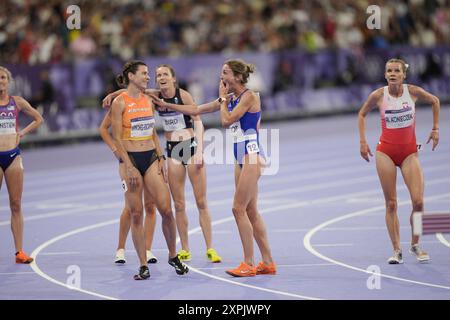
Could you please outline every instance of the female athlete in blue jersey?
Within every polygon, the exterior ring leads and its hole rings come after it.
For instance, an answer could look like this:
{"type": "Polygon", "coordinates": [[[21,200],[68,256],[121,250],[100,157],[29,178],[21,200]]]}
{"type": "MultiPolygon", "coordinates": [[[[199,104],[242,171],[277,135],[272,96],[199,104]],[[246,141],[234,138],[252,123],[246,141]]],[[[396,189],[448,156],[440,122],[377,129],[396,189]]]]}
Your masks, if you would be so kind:
{"type": "Polygon", "coordinates": [[[272,258],[265,226],[257,208],[257,201],[258,181],[264,166],[264,156],[259,141],[259,127],[261,115],[261,107],[259,95],[255,92],[247,88],[246,84],[250,75],[254,70],[254,66],[248,64],[241,60],[227,60],[222,68],[219,89],[219,98],[214,101],[201,105],[187,105],[181,106],[164,102],[155,95],[151,95],[155,104],[161,107],[175,110],[194,115],[216,111],[220,110],[222,125],[229,128],[234,137],[235,177],[236,189],[232,209],[238,228],[244,251],[244,261],[235,269],[225,271],[231,275],[237,277],[253,276],[257,274],[276,274],[276,266],[272,258]],[[255,239],[262,255],[262,260],[256,267],[254,260],[253,238],[255,239]]]}

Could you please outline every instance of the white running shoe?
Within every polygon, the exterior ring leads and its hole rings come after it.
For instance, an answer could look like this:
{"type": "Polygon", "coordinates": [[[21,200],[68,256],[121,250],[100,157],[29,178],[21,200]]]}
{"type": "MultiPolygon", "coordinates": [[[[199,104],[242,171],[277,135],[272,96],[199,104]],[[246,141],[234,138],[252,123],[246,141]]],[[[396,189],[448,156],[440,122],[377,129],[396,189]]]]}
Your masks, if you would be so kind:
{"type": "Polygon", "coordinates": [[[418,261],[422,263],[427,262],[431,259],[430,258],[428,254],[420,248],[418,244],[415,244],[410,247],[409,251],[412,255],[416,257],[418,261]]]}
{"type": "Polygon", "coordinates": [[[147,263],[148,263],[152,264],[157,263],[158,260],[157,259],[152,253],[150,250],[147,250],[146,253],[147,259],[147,263]]]}
{"type": "Polygon", "coordinates": [[[116,252],[115,261],[113,261],[117,264],[124,264],[126,263],[125,254],[125,250],[123,249],[118,249],[116,252]]]}
{"type": "Polygon", "coordinates": [[[402,251],[400,250],[395,250],[394,253],[395,254],[386,261],[390,264],[403,264],[402,253],[402,251]]]}

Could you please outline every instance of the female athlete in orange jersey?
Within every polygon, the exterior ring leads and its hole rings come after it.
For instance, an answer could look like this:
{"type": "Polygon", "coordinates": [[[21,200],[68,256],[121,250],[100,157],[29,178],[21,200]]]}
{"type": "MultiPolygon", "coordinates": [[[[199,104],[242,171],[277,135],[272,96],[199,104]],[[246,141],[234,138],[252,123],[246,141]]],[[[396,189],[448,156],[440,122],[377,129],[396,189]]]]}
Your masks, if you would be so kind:
{"type": "Polygon", "coordinates": [[[21,96],[9,96],[9,85],[12,80],[11,73],[5,68],[0,66],[0,189],[4,176],[7,186],[11,212],[11,228],[13,235],[16,252],[16,263],[30,263],[34,260],[23,252],[23,218],[21,206],[21,202],[23,189],[23,170],[22,159],[20,155],[20,150],[18,146],[21,138],[30,132],[38,128],[43,122],[42,116],[21,96]],[[19,111],[22,111],[34,119],[28,126],[19,131],[18,122],[19,111]]]}
{"type": "MultiPolygon", "coordinates": [[[[360,139],[360,151],[362,158],[369,162],[369,155],[373,156],[366,140],[365,131],[365,118],[367,114],[373,107],[378,106],[380,112],[382,124],[382,133],[377,147],[376,158],[376,167],[385,198],[386,212],[386,223],[388,231],[394,250],[393,256],[388,259],[388,264],[398,264],[403,263],[400,241],[399,222],[397,212],[397,204],[396,181],[397,173],[396,166],[400,167],[401,172],[410,194],[412,205],[412,212],[423,211],[424,178],[417,151],[415,128],[415,103],[420,100],[431,104],[433,113],[433,126],[427,142],[433,141],[433,152],[439,142],[439,119],[440,103],[438,98],[420,87],[402,83],[406,77],[407,66],[403,60],[397,59],[391,59],[385,64],[385,75],[388,85],[372,92],[360,110],[358,119],[360,139]]],[[[412,234],[410,251],[421,263],[429,260],[428,254],[419,247],[419,237],[412,234]]],[[[409,221],[412,227],[412,213],[409,221]]]]}
{"type": "Polygon", "coordinates": [[[127,87],[126,91],[113,100],[111,107],[112,125],[114,142],[119,156],[123,163],[120,167],[120,175],[123,180],[126,204],[130,211],[132,218],[131,228],[133,241],[140,261],[139,273],[135,277],[136,281],[150,277],[145,254],[144,237],[142,222],[143,211],[142,196],[143,187],[147,190],[155,201],[162,218],[162,228],[169,251],[169,264],[175,268],[177,274],[184,274],[188,272],[188,268],[178,259],[176,251],[176,226],[171,207],[170,194],[165,181],[164,163],[158,137],[154,127],[154,109],[151,100],[141,92],[148,86],[149,76],[147,65],[140,61],[132,61],[125,64],[122,72],[117,78],[119,84],[127,87]]]}
{"type": "MultiPolygon", "coordinates": [[[[188,238],[188,219],[185,209],[185,187],[186,173],[189,177],[194,193],[199,214],[199,220],[206,245],[206,256],[209,261],[216,263],[221,262],[221,258],[212,247],[212,233],[211,218],[207,204],[206,195],[206,171],[203,164],[203,134],[204,128],[199,115],[184,115],[183,110],[183,105],[190,105],[194,103],[192,96],[185,90],[178,88],[174,69],[171,65],[163,64],[156,67],[156,82],[159,90],[146,89],[146,93],[153,94],[168,103],[173,103],[180,106],[180,111],[176,111],[160,108],[158,112],[162,122],[165,133],[168,162],[168,177],[170,189],[175,205],[177,226],[180,237],[182,249],[178,254],[180,261],[190,261],[191,257],[188,238]]],[[[113,98],[124,91],[119,90],[108,95],[104,100],[104,106],[108,105],[113,98]]]]}
{"type": "MultiPolygon", "coordinates": [[[[151,250],[156,222],[156,208],[153,200],[144,187],[144,208],[146,213],[144,221],[144,231],[145,239],[146,257],[148,263],[155,263],[158,261],[151,251],[151,250]]],[[[118,245],[115,258],[115,263],[122,264],[126,262],[125,255],[125,246],[126,240],[131,224],[131,218],[129,209],[125,206],[120,217],[119,230],[119,236],[118,245]]],[[[115,156],[119,159],[113,139],[109,132],[111,125],[111,110],[109,109],[104,118],[99,128],[100,135],[104,141],[112,151],[115,156]]]]}

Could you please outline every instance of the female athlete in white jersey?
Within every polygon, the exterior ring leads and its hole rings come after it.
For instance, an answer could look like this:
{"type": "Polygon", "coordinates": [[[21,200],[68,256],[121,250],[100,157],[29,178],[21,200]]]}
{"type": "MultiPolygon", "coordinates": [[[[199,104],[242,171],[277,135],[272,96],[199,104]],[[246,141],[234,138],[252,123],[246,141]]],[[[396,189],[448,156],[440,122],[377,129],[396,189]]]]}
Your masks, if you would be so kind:
{"type": "MultiPolygon", "coordinates": [[[[393,256],[388,259],[388,264],[398,264],[403,263],[400,239],[399,222],[397,212],[397,194],[396,190],[397,166],[401,170],[405,183],[409,191],[412,203],[412,212],[420,212],[424,210],[423,200],[424,188],[424,180],[421,165],[418,157],[415,130],[416,119],[415,112],[415,102],[421,101],[431,104],[433,113],[433,122],[427,143],[433,141],[433,152],[439,142],[439,119],[440,103],[438,98],[420,87],[402,83],[406,77],[407,64],[401,59],[391,59],[385,65],[385,75],[388,85],[372,92],[360,110],[358,119],[360,139],[360,151],[362,158],[369,162],[369,155],[373,156],[366,139],[365,132],[365,117],[373,107],[378,107],[381,115],[382,133],[376,150],[376,167],[385,198],[386,212],[386,224],[394,251],[393,256]]],[[[429,255],[419,247],[419,237],[412,234],[410,250],[411,254],[415,255],[419,261],[424,262],[429,260],[429,255]]],[[[412,213],[409,221],[412,227],[412,213]]]]}

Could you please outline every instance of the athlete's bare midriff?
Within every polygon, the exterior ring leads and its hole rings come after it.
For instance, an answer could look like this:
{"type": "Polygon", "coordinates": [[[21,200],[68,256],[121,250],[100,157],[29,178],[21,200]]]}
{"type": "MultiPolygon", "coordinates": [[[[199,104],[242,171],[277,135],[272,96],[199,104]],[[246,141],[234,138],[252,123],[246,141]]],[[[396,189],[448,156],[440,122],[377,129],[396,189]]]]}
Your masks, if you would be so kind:
{"type": "Polygon", "coordinates": [[[122,140],[123,145],[126,151],[129,152],[140,152],[147,151],[151,150],[155,148],[155,145],[153,139],[149,138],[151,139],[145,140],[122,140]]]}
{"type": "Polygon", "coordinates": [[[0,135],[0,152],[4,151],[8,151],[13,149],[17,147],[18,143],[18,134],[6,134],[4,135],[0,135]]]}

